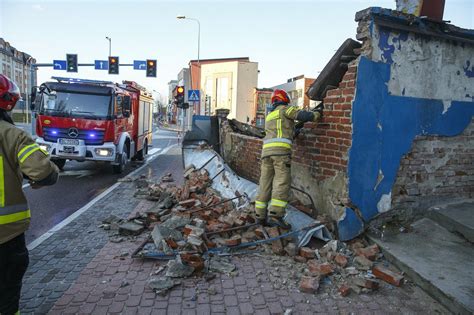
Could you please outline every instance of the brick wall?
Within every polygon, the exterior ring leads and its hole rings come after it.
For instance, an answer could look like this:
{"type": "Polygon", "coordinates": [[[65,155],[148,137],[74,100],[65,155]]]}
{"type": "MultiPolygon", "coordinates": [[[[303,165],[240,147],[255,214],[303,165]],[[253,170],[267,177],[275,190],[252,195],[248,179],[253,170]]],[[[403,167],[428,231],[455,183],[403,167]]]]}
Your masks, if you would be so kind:
{"type": "Polygon", "coordinates": [[[303,131],[296,141],[293,154],[293,162],[304,165],[309,168],[310,174],[317,180],[323,180],[333,176],[338,172],[343,171],[345,172],[347,168],[348,150],[351,145],[352,132],[351,119],[352,101],[354,96],[356,72],[357,66],[354,64],[349,67],[338,88],[329,91],[323,102],[325,106],[324,117],[320,123],[306,123],[303,131]]]}
{"type": "Polygon", "coordinates": [[[392,190],[392,207],[397,210],[397,216],[410,217],[440,202],[457,199],[474,197],[474,118],[462,134],[454,137],[420,136],[416,138],[409,153],[402,158],[397,178],[392,190]]]}
{"type": "MultiPolygon", "coordinates": [[[[348,152],[351,145],[351,104],[354,94],[357,65],[353,63],[349,68],[338,88],[329,91],[324,101],[325,106],[324,119],[318,123],[306,123],[304,129],[294,143],[292,157],[292,185],[308,192],[314,199],[318,209],[333,216],[338,210],[336,205],[341,205],[341,200],[347,197],[347,186],[344,179],[347,168],[348,152]],[[324,185],[325,180],[336,182],[336,184],[324,185]],[[343,179],[335,181],[333,179],[338,176],[343,179]]],[[[260,173],[260,159],[262,140],[256,138],[234,133],[227,127],[222,128],[223,157],[237,174],[258,184],[260,173]]],[[[305,197],[294,195],[305,203],[309,202],[305,197]]]]}

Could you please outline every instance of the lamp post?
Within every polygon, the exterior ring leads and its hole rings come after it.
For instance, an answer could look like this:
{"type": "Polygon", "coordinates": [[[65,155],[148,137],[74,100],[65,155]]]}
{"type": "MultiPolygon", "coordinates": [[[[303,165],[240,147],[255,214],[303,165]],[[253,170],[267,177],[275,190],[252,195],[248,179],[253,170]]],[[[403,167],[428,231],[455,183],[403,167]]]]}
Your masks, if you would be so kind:
{"type": "Polygon", "coordinates": [[[107,36],[105,37],[109,42],[109,58],[111,55],[111,40],[113,40],[109,37],[107,36]]]}
{"type": "Polygon", "coordinates": [[[186,19],[196,21],[198,24],[198,55],[197,59],[198,61],[198,65],[200,62],[200,21],[198,19],[187,17],[183,15],[179,15],[175,18],[180,19],[186,19]]]}
{"type": "MultiPolygon", "coordinates": [[[[197,61],[199,70],[199,74],[196,84],[198,89],[200,90],[200,22],[198,19],[184,16],[185,15],[179,15],[178,14],[177,19],[186,19],[196,21],[198,25],[198,48],[197,61]]],[[[191,70],[191,82],[192,80],[192,67],[191,70]]],[[[183,119],[183,126],[184,124],[184,117],[183,119]]],[[[192,87],[192,81],[191,83],[191,89],[192,87]]],[[[199,106],[200,108],[200,103],[199,106]]]]}

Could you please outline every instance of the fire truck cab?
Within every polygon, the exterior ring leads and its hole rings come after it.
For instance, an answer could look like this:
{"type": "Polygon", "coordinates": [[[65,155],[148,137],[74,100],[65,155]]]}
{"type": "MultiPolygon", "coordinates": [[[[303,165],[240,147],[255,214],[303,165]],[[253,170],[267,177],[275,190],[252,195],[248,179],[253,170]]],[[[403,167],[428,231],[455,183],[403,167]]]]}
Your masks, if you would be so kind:
{"type": "Polygon", "coordinates": [[[113,166],[114,173],[122,173],[130,159],[143,160],[148,152],[148,146],[152,141],[152,117],[153,99],[151,94],[143,87],[132,81],[124,81],[120,84],[107,81],[100,81],[68,78],[52,77],[56,82],[46,82],[32,92],[32,108],[37,111],[36,130],[38,137],[36,141],[43,149],[48,151],[53,161],[62,169],[67,160],[107,162],[113,166]]]}

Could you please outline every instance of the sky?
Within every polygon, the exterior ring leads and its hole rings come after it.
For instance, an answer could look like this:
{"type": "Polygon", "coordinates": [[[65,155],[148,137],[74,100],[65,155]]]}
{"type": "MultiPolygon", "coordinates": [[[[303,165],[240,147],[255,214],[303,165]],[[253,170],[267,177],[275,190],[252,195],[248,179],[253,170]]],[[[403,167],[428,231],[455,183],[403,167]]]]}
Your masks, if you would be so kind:
{"type": "MultiPolygon", "coordinates": [[[[55,60],[65,60],[65,53],[77,53],[79,63],[91,63],[95,60],[107,60],[109,45],[106,35],[112,39],[112,55],[119,56],[121,63],[131,63],[135,60],[158,59],[158,78],[145,78],[145,72],[120,67],[120,75],[108,75],[107,71],[94,70],[90,67],[80,67],[77,74],[43,68],[38,71],[38,82],[44,82],[52,76],[62,76],[111,81],[133,80],[165,97],[168,93],[168,82],[176,78],[179,71],[188,65],[189,59],[197,59],[198,47],[198,23],[192,20],[178,20],[175,16],[182,15],[198,19],[201,26],[200,59],[239,57],[249,57],[251,61],[258,62],[259,73],[258,88],[269,87],[284,83],[287,79],[303,74],[307,77],[316,77],[345,39],[355,38],[357,25],[354,18],[356,12],[372,6],[395,9],[395,0],[350,0],[222,1],[180,1],[68,0],[58,1],[0,0],[0,36],[16,48],[32,55],[40,63],[51,63],[55,60]]],[[[446,0],[444,19],[459,27],[474,29],[474,0],[446,0]]]]}

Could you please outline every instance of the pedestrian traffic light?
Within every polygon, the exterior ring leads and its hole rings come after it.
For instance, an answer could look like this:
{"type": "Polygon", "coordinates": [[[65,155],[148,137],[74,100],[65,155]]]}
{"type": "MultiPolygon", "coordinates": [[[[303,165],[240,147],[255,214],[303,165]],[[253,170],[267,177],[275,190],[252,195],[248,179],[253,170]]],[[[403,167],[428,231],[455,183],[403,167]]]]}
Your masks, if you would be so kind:
{"type": "Polygon", "coordinates": [[[66,54],[66,61],[67,65],[66,68],[67,72],[78,72],[78,61],[77,54],[66,54]]]}
{"type": "Polygon", "coordinates": [[[146,64],[146,77],[156,77],[157,75],[157,67],[156,60],[153,60],[147,59],[146,64]]]}
{"type": "Polygon", "coordinates": [[[184,106],[184,95],[185,91],[184,86],[177,86],[176,91],[176,98],[175,96],[176,103],[178,108],[183,108],[184,106]]]}
{"type": "Polygon", "coordinates": [[[110,74],[119,74],[119,57],[117,56],[109,56],[108,59],[109,63],[108,72],[110,74]]]}

